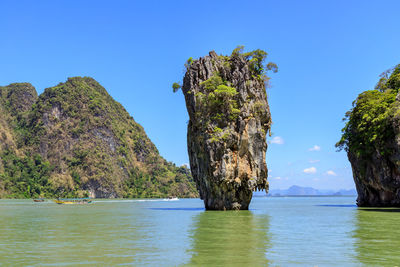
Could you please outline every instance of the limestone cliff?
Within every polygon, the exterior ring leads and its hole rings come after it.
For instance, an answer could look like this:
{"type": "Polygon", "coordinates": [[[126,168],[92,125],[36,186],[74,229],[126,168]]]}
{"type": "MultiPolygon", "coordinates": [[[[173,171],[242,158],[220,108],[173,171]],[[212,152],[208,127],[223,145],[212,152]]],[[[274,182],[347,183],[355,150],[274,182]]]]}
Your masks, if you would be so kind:
{"type": "MultiPolygon", "coordinates": [[[[189,59],[186,65],[187,71],[184,78],[182,87],[190,120],[188,126],[187,140],[191,171],[201,197],[204,201],[206,209],[218,210],[241,209],[247,209],[251,200],[253,191],[263,189],[268,190],[268,184],[267,180],[268,172],[265,160],[265,154],[267,149],[266,134],[270,130],[271,118],[265,87],[268,81],[263,64],[266,55],[264,51],[258,50],[248,53],[242,53],[242,47],[234,50],[231,56],[219,56],[213,51],[207,56],[195,60],[189,59]]],[[[268,63],[267,68],[276,71],[276,64],[268,63]]]]}
{"type": "Polygon", "coordinates": [[[0,114],[0,193],[0,197],[64,197],[87,196],[99,198],[132,197],[165,197],[173,195],[180,197],[197,197],[195,186],[187,167],[178,167],[162,158],[155,146],[147,136],[143,128],[129,114],[120,103],[116,102],[98,82],[89,77],[74,77],[53,87],[48,88],[38,97],[34,88],[28,84],[14,84],[1,88],[0,110],[5,112],[0,114]]]}
{"type": "Polygon", "coordinates": [[[353,107],[346,115],[347,122],[345,128],[342,130],[343,134],[342,139],[337,143],[337,147],[341,148],[346,150],[352,167],[353,176],[358,194],[357,203],[360,206],[400,206],[400,95],[399,91],[400,87],[400,65],[393,69],[393,70],[383,73],[380,80],[375,89],[361,93],[353,103],[353,107]]]}

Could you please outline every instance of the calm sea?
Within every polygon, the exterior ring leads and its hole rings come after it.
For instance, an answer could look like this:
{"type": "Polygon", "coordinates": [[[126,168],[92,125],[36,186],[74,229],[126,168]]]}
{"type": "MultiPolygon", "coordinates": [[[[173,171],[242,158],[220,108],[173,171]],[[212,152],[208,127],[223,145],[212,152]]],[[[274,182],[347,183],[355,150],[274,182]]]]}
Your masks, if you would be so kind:
{"type": "Polygon", "coordinates": [[[148,200],[98,200],[88,205],[58,205],[51,202],[35,203],[29,200],[0,200],[0,263],[6,266],[44,266],[48,265],[63,266],[75,265],[89,266],[112,265],[189,266],[289,266],[293,265],[308,266],[395,266],[400,264],[400,211],[395,209],[359,209],[354,205],[355,197],[259,197],[252,200],[250,211],[230,212],[204,211],[202,202],[197,199],[187,199],[176,201],[148,200]]]}

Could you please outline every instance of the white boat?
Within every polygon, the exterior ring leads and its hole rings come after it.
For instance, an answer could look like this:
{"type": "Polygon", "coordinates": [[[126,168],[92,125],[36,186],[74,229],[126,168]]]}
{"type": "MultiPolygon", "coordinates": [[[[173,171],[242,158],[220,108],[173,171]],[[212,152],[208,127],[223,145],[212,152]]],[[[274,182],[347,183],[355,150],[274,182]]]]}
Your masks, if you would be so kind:
{"type": "Polygon", "coordinates": [[[166,199],[163,200],[170,201],[176,201],[180,200],[176,197],[171,196],[166,199]]]}

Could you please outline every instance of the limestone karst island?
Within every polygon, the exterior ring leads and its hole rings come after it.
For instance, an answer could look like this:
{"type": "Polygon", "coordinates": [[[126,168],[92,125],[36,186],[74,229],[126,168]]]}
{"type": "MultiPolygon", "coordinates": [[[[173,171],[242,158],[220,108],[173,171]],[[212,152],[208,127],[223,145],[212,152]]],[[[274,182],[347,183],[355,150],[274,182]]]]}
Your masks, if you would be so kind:
{"type": "Polygon", "coordinates": [[[39,96],[33,86],[28,83],[16,83],[0,87],[0,198],[48,198],[65,197],[74,198],[78,197],[105,198],[156,198],[172,196],[181,197],[194,197],[198,195],[189,170],[184,166],[178,167],[162,158],[154,144],[150,141],[142,127],[128,114],[122,105],[115,101],[99,83],[92,78],[86,77],[73,77],[62,83],[47,89],[39,96]]]}
{"type": "Polygon", "coordinates": [[[395,207],[400,207],[400,95],[399,91],[400,87],[400,65],[383,72],[374,90],[366,91],[360,94],[353,103],[353,108],[346,115],[345,119],[347,122],[342,131],[343,133],[341,140],[335,145],[346,151],[352,167],[353,175],[358,194],[357,203],[360,206],[366,206],[377,207],[382,206],[395,207]]]}
{"type": "Polygon", "coordinates": [[[210,0],[194,1],[82,0],[0,1],[0,266],[151,266],[226,267],[291,266],[388,267],[400,266],[400,18],[400,0],[371,1],[271,0],[210,0]]]}
{"type": "Polygon", "coordinates": [[[190,162],[190,170],[183,166],[178,167],[162,158],[139,124],[116,102],[98,82],[88,77],[75,77],[45,90],[39,97],[30,83],[15,83],[1,88],[1,166],[0,192],[2,197],[26,197],[30,198],[49,197],[133,198],[142,197],[197,197],[194,181],[207,209],[217,210],[248,209],[254,191],[261,190],[268,192],[268,172],[265,159],[267,147],[266,136],[270,129],[272,121],[267,99],[266,87],[270,78],[265,73],[270,70],[277,72],[277,66],[273,63],[265,63],[267,52],[260,50],[244,52],[242,47],[238,47],[228,56],[218,55],[213,51],[203,58],[188,60],[182,86],[174,84],[174,92],[182,87],[190,120],[188,126],[188,151],[190,162]]]}
{"type": "MultiPolygon", "coordinates": [[[[183,83],[173,83],[173,92],[182,91],[185,99],[189,120],[187,128],[187,149],[190,162],[190,170],[185,166],[178,167],[160,156],[157,149],[147,136],[142,127],[107,92],[97,81],[88,77],[74,77],[53,87],[48,88],[39,96],[30,83],[14,83],[0,88],[0,198],[58,198],[62,197],[119,198],[134,198],[201,197],[207,210],[247,210],[254,192],[259,190],[268,193],[266,154],[267,147],[266,136],[270,133],[272,121],[266,90],[269,86],[268,71],[277,72],[277,65],[266,61],[267,53],[261,49],[245,52],[244,47],[238,46],[229,56],[219,55],[213,51],[198,59],[189,58],[186,63],[183,83]]],[[[399,163],[399,150],[397,137],[399,133],[399,107],[400,69],[399,65],[382,74],[374,90],[361,93],[353,103],[353,107],[346,115],[342,138],[335,146],[346,151],[351,165],[358,195],[357,206],[400,206],[399,163]]]]}
{"type": "MultiPolygon", "coordinates": [[[[209,55],[196,60],[190,58],[186,64],[187,70],[183,80],[182,88],[185,98],[189,118],[187,140],[191,171],[206,208],[214,210],[248,209],[254,190],[268,190],[268,184],[267,180],[268,172],[265,160],[265,154],[267,149],[266,134],[270,131],[271,123],[271,116],[267,100],[266,85],[269,79],[266,75],[267,70],[277,71],[277,66],[273,63],[264,64],[267,52],[260,50],[244,53],[242,47],[237,47],[230,56],[217,55],[213,50],[209,55]]],[[[176,82],[173,86],[174,90],[180,88],[176,82]]]]}

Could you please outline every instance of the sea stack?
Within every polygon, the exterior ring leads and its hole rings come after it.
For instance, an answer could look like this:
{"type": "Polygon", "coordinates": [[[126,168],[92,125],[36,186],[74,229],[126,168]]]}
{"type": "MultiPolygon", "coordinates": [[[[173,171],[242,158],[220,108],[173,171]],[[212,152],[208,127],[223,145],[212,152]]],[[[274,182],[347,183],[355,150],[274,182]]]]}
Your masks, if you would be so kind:
{"type": "MultiPolygon", "coordinates": [[[[273,63],[264,64],[267,53],[261,50],[243,53],[243,47],[237,47],[230,56],[221,56],[212,51],[208,55],[197,60],[189,59],[185,65],[187,70],[183,81],[182,90],[184,94],[189,118],[187,138],[191,171],[201,197],[204,201],[206,210],[244,210],[248,209],[252,196],[252,192],[256,190],[268,190],[267,178],[268,174],[265,155],[267,149],[266,136],[270,129],[271,123],[271,116],[267,100],[266,87],[269,81],[265,73],[268,69],[276,72],[277,68],[273,63]]],[[[180,87],[174,83],[174,90],[180,87]]]]}
{"type": "Polygon", "coordinates": [[[346,151],[352,167],[353,176],[358,194],[357,205],[370,207],[377,206],[400,206],[400,95],[399,91],[400,85],[400,64],[394,68],[383,73],[375,89],[361,93],[353,103],[353,108],[346,115],[347,124],[342,130],[343,134],[341,140],[337,143],[337,147],[346,151]]]}

